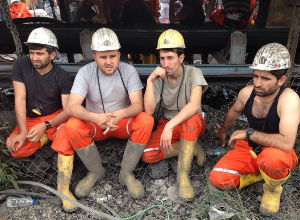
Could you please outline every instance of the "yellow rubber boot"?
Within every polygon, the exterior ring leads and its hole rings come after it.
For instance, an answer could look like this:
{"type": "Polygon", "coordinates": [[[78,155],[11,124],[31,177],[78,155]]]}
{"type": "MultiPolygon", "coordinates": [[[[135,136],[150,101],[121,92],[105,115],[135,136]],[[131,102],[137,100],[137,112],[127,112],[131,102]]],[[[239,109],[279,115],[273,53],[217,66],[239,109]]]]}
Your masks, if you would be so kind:
{"type": "Polygon", "coordinates": [[[44,146],[45,145],[50,142],[50,140],[47,135],[45,132],[44,134],[40,140],[40,145],[41,143],[40,148],[44,146]]]}
{"type": "Polygon", "coordinates": [[[86,177],[83,178],[77,185],[75,189],[75,195],[79,197],[85,197],[91,193],[93,187],[97,181],[102,179],[105,175],[105,170],[102,166],[102,162],[97,148],[94,142],[91,143],[91,144],[83,148],[78,149],[74,149],[87,169],[89,171],[86,177]]]}
{"type": "Polygon", "coordinates": [[[174,150],[168,153],[164,153],[164,159],[166,159],[178,156],[179,155],[180,143],[181,142],[176,142],[172,144],[171,144],[173,149],[174,150]]]}
{"type": "Polygon", "coordinates": [[[283,179],[276,180],[271,178],[265,174],[261,169],[260,171],[262,176],[265,181],[264,185],[263,186],[264,193],[261,202],[260,208],[260,212],[267,215],[271,215],[277,213],[279,209],[280,205],[280,199],[283,188],[282,189],[282,184],[286,182],[286,180],[290,177],[290,173],[289,172],[288,176],[283,179]]]}
{"type": "Polygon", "coordinates": [[[241,189],[247,186],[249,186],[253,184],[262,180],[263,179],[261,174],[260,173],[258,174],[249,174],[241,175],[239,176],[240,180],[239,189],[241,189]]]}
{"type": "MultiPolygon", "coordinates": [[[[206,160],[206,156],[203,150],[197,141],[195,148],[194,152],[194,156],[198,157],[197,158],[197,165],[201,167],[203,166],[206,160]]],[[[172,145],[173,151],[172,151],[168,153],[164,153],[164,159],[166,159],[174,157],[179,155],[180,143],[181,142],[174,142],[176,143],[172,143],[172,145]]]]}
{"type": "MultiPolygon", "coordinates": [[[[57,190],[64,195],[70,198],[71,199],[76,201],[76,199],[70,191],[69,189],[71,176],[72,174],[73,167],[74,155],[70,156],[66,156],[59,154],[58,155],[58,164],[57,162],[58,168],[57,186],[57,190]]],[[[78,208],[77,206],[71,203],[64,199],[62,199],[63,207],[63,209],[67,212],[73,212],[77,210],[78,208]]]]}
{"type": "Polygon", "coordinates": [[[205,164],[206,160],[206,156],[202,148],[197,141],[196,144],[194,151],[194,156],[198,157],[197,158],[197,164],[199,167],[203,167],[205,164]]]}
{"type": "Polygon", "coordinates": [[[144,188],[142,184],[139,180],[137,180],[133,174],[133,171],[138,163],[143,153],[146,146],[147,145],[142,145],[128,140],[125,151],[123,157],[120,174],[119,175],[119,180],[122,185],[126,185],[129,193],[132,198],[140,198],[144,196],[144,188]]]}
{"type": "Polygon", "coordinates": [[[189,176],[189,173],[191,169],[191,163],[193,158],[194,150],[196,146],[197,142],[197,140],[193,141],[187,141],[182,138],[180,140],[180,150],[178,160],[177,176],[177,180],[179,185],[179,195],[183,200],[188,201],[192,200],[195,196],[193,187],[192,187],[189,176]]]}

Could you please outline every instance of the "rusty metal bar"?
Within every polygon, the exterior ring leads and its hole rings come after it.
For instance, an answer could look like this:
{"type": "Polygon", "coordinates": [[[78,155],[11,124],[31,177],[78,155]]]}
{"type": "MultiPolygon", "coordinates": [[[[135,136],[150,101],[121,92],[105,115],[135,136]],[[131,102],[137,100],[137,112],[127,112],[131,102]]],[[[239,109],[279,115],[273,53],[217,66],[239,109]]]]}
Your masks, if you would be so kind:
{"type": "MultiPolygon", "coordinates": [[[[291,2],[295,5],[291,6],[293,7],[293,12],[292,17],[289,34],[287,46],[288,51],[289,50],[292,66],[293,66],[296,52],[299,36],[300,26],[300,7],[299,0],[291,2]]],[[[287,84],[288,88],[290,86],[291,74],[293,70],[293,68],[290,68],[287,73],[287,84]]]]}

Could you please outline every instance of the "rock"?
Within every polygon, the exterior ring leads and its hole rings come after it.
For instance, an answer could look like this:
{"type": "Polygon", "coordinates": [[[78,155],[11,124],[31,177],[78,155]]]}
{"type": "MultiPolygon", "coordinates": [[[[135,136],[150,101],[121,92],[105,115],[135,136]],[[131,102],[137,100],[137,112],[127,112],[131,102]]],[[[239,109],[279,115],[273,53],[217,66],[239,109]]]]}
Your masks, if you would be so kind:
{"type": "Polygon", "coordinates": [[[154,179],[159,179],[164,178],[168,176],[169,164],[167,160],[162,160],[158,162],[153,164],[149,164],[147,168],[148,173],[151,178],[154,179]]]}
{"type": "Polygon", "coordinates": [[[121,203],[122,205],[122,200],[121,199],[117,199],[116,202],[116,204],[120,205],[121,203]]]}
{"type": "Polygon", "coordinates": [[[180,204],[176,204],[172,209],[172,212],[177,212],[177,211],[180,206],[180,204]]]}
{"type": "Polygon", "coordinates": [[[110,191],[112,188],[112,186],[108,184],[105,184],[103,187],[105,191],[110,191]]]}
{"type": "Polygon", "coordinates": [[[155,179],[154,185],[157,186],[163,186],[165,184],[165,180],[161,179],[157,179],[156,181],[155,179]]]}

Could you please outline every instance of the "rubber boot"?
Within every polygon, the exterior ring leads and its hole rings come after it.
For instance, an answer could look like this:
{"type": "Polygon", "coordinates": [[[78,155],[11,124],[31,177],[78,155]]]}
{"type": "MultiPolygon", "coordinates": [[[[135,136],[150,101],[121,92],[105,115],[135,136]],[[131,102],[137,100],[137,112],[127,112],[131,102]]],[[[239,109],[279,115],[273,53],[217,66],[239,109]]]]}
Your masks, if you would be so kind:
{"type": "Polygon", "coordinates": [[[133,171],[138,163],[143,153],[146,146],[147,145],[142,145],[128,140],[125,151],[123,157],[120,174],[119,176],[119,180],[122,185],[126,185],[130,195],[133,198],[140,198],[144,196],[144,188],[141,182],[134,177],[133,172],[133,171]]]}
{"type": "Polygon", "coordinates": [[[44,146],[45,145],[50,142],[50,140],[45,132],[44,134],[40,140],[39,139],[41,146],[40,144],[40,148],[44,146]]]}
{"type": "Polygon", "coordinates": [[[197,164],[200,168],[201,167],[205,166],[206,160],[206,156],[202,148],[198,142],[197,141],[194,151],[194,156],[198,157],[197,158],[197,164]]]}
{"type": "MultiPolygon", "coordinates": [[[[57,161],[58,169],[57,186],[57,190],[64,195],[71,199],[76,201],[76,199],[70,191],[69,189],[71,176],[72,174],[73,167],[74,155],[70,156],[66,156],[64,155],[58,154],[58,163],[57,161]]],[[[78,208],[77,206],[71,203],[64,199],[62,199],[63,207],[63,209],[67,212],[73,212],[77,210],[78,208]]]]}
{"type": "MultiPolygon", "coordinates": [[[[197,141],[195,148],[194,152],[194,156],[198,157],[197,158],[197,165],[200,167],[202,167],[206,161],[206,156],[203,150],[197,141]]],[[[166,159],[174,157],[179,155],[180,142],[176,142],[172,144],[173,151],[172,151],[168,153],[164,153],[164,159],[166,159]]]]}
{"type": "Polygon", "coordinates": [[[258,174],[249,174],[241,175],[239,176],[240,180],[239,189],[241,189],[247,186],[249,186],[253,184],[262,180],[263,179],[261,174],[260,173],[258,174]]]}
{"type": "Polygon", "coordinates": [[[172,158],[177,156],[179,155],[180,143],[181,142],[176,142],[171,144],[173,149],[174,150],[168,153],[165,153],[164,151],[164,159],[172,158]]]}
{"type": "Polygon", "coordinates": [[[260,208],[260,212],[266,215],[271,215],[277,213],[279,209],[280,203],[280,199],[283,188],[282,189],[282,184],[285,183],[290,176],[289,172],[288,176],[283,179],[276,180],[271,178],[265,174],[261,169],[260,171],[262,176],[265,181],[265,182],[263,186],[264,193],[261,202],[260,208]]]}
{"type": "Polygon", "coordinates": [[[192,187],[189,176],[189,173],[191,169],[191,164],[193,157],[194,150],[196,146],[197,142],[197,140],[193,141],[187,141],[182,138],[180,140],[180,146],[181,144],[178,160],[177,175],[177,179],[179,186],[179,195],[183,200],[188,201],[192,200],[195,196],[193,187],[192,187]]]}
{"type": "Polygon", "coordinates": [[[74,149],[87,169],[89,171],[86,177],[83,178],[77,185],[75,189],[75,192],[76,196],[81,197],[85,197],[90,194],[91,191],[96,182],[101,179],[105,176],[105,170],[102,166],[102,162],[97,148],[94,142],[91,143],[91,144],[83,148],[78,149],[74,149]]]}

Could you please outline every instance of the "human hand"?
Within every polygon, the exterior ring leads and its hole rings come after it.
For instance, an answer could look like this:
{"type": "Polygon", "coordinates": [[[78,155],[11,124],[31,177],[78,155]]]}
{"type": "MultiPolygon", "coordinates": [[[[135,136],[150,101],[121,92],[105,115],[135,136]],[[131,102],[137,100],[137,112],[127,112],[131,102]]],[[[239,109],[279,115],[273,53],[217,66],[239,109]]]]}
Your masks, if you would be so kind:
{"type": "Polygon", "coordinates": [[[123,119],[122,115],[121,110],[116,110],[118,111],[111,112],[116,116],[112,118],[111,119],[109,122],[105,123],[105,131],[103,133],[104,135],[111,131],[113,131],[117,129],[118,127],[117,125],[121,119],[123,119]]]}
{"type": "Polygon", "coordinates": [[[149,81],[153,82],[158,78],[160,78],[162,80],[164,79],[166,74],[166,70],[164,68],[160,67],[156,67],[153,72],[152,72],[148,78],[149,81]]]}
{"type": "Polygon", "coordinates": [[[36,142],[40,140],[44,134],[46,130],[46,126],[44,122],[40,123],[32,127],[28,132],[26,136],[27,139],[32,142],[36,142]]]}
{"type": "Polygon", "coordinates": [[[222,129],[222,128],[217,122],[216,126],[217,128],[213,131],[215,132],[215,136],[218,138],[220,138],[222,146],[223,147],[225,146],[226,132],[226,130],[222,129]]]}
{"type": "Polygon", "coordinates": [[[17,16],[17,18],[21,18],[21,14],[20,12],[17,16]]]}
{"type": "Polygon", "coordinates": [[[160,146],[162,150],[166,153],[171,153],[169,152],[173,151],[173,149],[171,143],[173,131],[173,129],[168,126],[168,125],[167,123],[162,133],[160,140],[160,146]]]}
{"type": "Polygon", "coordinates": [[[245,140],[246,138],[246,131],[244,130],[237,130],[231,135],[228,145],[233,146],[234,146],[235,142],[238,140],[245,140]]]}
{"type": "Polygon", "coordinates": [[[21,133],[14,135],[8,138],[6,142],[6,146],[9,151],[12,152],[16,152],[23,147],[24,144],[26,140],[26,135],[24,134],[19,134],[21,133]],[[15,145],[18,143],[19,143],[17,147],[15,149],[15,145]]]}

